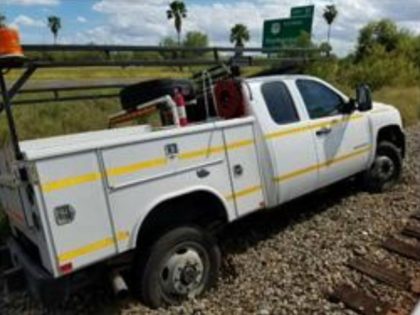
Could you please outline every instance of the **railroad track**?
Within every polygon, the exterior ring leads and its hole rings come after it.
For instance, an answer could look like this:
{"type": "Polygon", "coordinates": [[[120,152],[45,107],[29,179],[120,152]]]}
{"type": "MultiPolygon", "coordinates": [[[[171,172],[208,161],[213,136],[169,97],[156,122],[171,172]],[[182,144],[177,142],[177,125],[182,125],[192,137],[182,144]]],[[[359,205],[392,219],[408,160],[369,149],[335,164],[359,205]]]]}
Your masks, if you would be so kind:
{"type": "MultiPolygon", "coordinates": [[[[415,306],[398,304],[394,301],[389,301],[378,299],[364,287],[362,282],[358,288],[342,283],[337,285],[333,291],[326,293],[326,297],[330,302],[337,303],[342,303],[347,308],[361,315],[412,315],[415,306]]],[[[420,297],[420,275],[414,278],[409,276],[402,270],[396,270],[386,267],[381,262],[373,261],[367,257],[357,257],[347,262],[346,267],[376,281],[402,291],[407,291],[420,297]]],[[[386,250],[391,255],[397,255],[404,259],[410,259],[420,263],[420,211],[411,215],[409,222],[405,228],[400,231],[400,235],[384,239],[378,246],[386,250]],[[406,241],[401,241],[401,236],[407,238],[406,241]],[[417,240],[416,245],[408,240],[417,240]]],[[[24,285],[23,279],[19,268],[11,268],[9,260],[7,256],[7,248],[0,246],[0,293],[0,311],[3,305],[7,305],[9,291],[18,291],[23,289],[24,285]],[[4,285],[7,280],[8,285],[4,285]]]]}
{"type": "MultiPolygon", "coordinates": [[[[363,283],[360,283],[358,289],[343,283],[336,286],[334,290],[326,294],[329,301],[335,303],[342,303],[349,309],[361,315],[409,315],[413,313],[415,306],[409,305],[399,305],[394,301],[386,301],[380,300],[363,288],[363,283]]],[[[367,277],[375,280],[380,283],[420,296],[420,274],[413,278],[408,276],[406,272],[387,268],[380,262],[371,261],[368,257],[359,257],[347,262],[347,267],[360,273],[367,277]]],[[[400,235],[388,238],[378,245],[389,252],[390,255],[398,255],[406,259],[410,259],[420,263],[420,211],[411,215],[410,220],[406,227],[401,231],[400,235]],[[408,240],[402,241],[399,236],[418,240],[415,245],[408,240]]]]}

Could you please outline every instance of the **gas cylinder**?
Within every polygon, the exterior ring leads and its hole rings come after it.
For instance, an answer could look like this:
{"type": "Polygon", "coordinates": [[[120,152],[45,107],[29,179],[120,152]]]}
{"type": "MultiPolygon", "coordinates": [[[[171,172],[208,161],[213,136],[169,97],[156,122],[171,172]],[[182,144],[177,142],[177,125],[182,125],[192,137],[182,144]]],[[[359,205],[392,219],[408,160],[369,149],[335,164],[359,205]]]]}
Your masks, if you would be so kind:
{"type": "Polygon", "coordinates": [[[188,125],[188,120],[186,110],[186,102],[184,97],[180,89],[181,88],[175,88],[174,91],[173,99],[177,107],[178,114],[181,128],[182,127],[184,127],[188,125]]]}

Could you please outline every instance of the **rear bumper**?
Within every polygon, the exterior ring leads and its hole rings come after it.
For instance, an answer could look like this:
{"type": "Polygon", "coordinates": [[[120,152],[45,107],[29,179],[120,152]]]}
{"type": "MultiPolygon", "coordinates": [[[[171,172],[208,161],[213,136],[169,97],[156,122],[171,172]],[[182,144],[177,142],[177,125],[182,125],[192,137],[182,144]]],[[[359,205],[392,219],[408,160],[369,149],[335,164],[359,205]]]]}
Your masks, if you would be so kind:
{"type": "Polygon", "coordinates": [[[12,238],[8,240],[7,245],[9,249],[13,264],[22,268],[26,281],[28,290],[35,299],[47,305],[55,304],[63,301],[69,296],[73,281],[72,277],[55,278],[40,266],[36,261],[29,257],[19,243],[14,239],[12,238]]]}

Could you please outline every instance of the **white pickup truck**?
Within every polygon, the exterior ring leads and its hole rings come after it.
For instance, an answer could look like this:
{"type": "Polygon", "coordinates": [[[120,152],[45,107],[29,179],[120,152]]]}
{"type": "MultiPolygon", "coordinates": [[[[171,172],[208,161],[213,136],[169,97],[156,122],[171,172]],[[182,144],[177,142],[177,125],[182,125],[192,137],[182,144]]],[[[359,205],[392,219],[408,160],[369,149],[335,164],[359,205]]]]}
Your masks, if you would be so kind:
{"type": "MultiPolygon", "coordinates": [[[[69,285],[101,266],[113,273],[116,286],[125,287],[117,269],[129,262],[132,271],[131,284],[141,300],[152,307],[178,303],[188,297],[199,295],[216,281],[221,256],[214,234],[216,227],[227,224],[256,211],[272,208],[341,180],[359,175],[369,190],[379,192],[390,188],[400,177],[405,149],[405,140],[400,113],[391,106],[372,102],[369,90],[362,85],[358,90],[357,100],[351,99],[327,83],[310,76],[293,75],[252,78],[239,82],[244,104],[243,117],[215,120],[192,124],[184,128],[176,127],[154,130],[149,126],[138,126],[21,142],[22,161],[17,162],[9,147],[2,150],[0,167],[2,180],[1,203],[10,221],[12,236],[9,246],[15,264],[23,267],[33,292],[44,299],[66,291],[69,285]],[[27,170],[27,180],[22,182],[17,171],[19,166],[27,170]]],[[[229,95],[225,95],[225,102],[229,102],[229,95]]]]}

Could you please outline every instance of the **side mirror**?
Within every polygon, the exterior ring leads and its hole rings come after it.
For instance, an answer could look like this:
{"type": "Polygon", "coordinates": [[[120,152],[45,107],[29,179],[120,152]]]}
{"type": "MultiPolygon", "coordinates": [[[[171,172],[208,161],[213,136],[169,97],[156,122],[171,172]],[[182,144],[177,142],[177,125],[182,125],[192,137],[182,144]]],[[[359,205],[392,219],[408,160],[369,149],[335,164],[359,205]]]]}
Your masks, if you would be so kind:
{"type": "Polygon", "coordinates": [[[356,99],[358,106],[359,111],[364,112],[369,111],[373,108],[372,95],[370,88],[366,85],[362,84],[357,87],[356,92],[356,99]]]}

